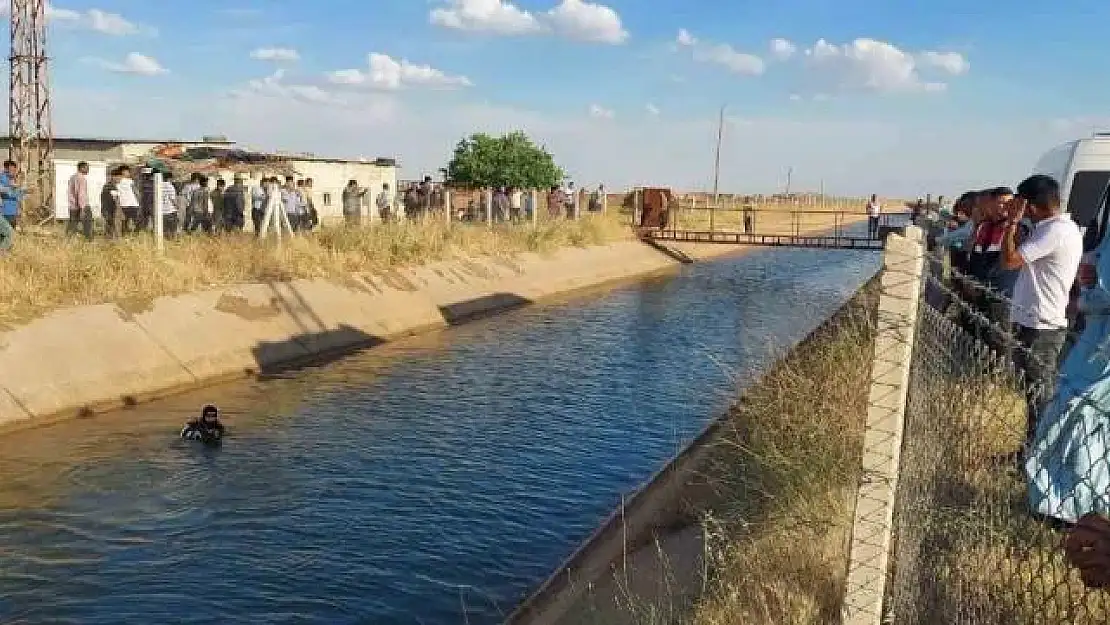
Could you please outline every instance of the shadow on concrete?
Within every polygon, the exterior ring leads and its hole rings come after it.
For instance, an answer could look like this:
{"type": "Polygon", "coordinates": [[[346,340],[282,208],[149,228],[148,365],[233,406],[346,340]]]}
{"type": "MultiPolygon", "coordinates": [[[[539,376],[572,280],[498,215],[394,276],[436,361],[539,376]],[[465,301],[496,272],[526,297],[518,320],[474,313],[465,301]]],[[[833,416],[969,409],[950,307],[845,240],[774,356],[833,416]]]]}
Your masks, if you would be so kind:
{"type": "Polygon", "coordinates": [[[696,261],[679,250],[668,247],[648,237],[642,237],[641,241],[646,245],[665,255],[674,260],[683,264],[692,264],[696,261]]]}
{"type": "Polygon", "coordinates": [[[495,293],[448,305],[439,307],[440,312],[447,323],[453,325],[461,323],[533,303],[531,300],[514,293],[495,293]]]}
{"type": "Polygon", "coordinates": [[[280,341],[259,343],[251,350],[258,368],[246,373],[263,377],[306,367],[328,364],[363,349],[383,344],[386,339],[365,332],[357,328],[345,324],[333,329],[302,333],[280,341]]]}

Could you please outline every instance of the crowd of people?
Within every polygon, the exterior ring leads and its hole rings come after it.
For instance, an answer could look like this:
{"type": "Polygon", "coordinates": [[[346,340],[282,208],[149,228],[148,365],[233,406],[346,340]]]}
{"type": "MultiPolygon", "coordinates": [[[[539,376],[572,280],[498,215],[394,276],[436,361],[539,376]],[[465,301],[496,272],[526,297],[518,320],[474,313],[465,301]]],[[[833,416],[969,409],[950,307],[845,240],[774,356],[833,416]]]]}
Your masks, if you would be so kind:
{"type": "MultiPolygon", "coordinates": [[[[957,296],[972,306],[963,321],[965,327],[1000,357],[1009,357],[1026,382],[1026,429],[1022,457],[1031,481],[1044,461],[1029,458],[1047,449],[1040,439],[1057,429],[1047,419],[1063,419],[1065,414],[1045,414],[1059,383],[1059,367],[1069,348],[1069,333],[1083,324],[1073,301],[1084,284],[1080,271],[1084,252],[1098,244],[1099,230],[1091,223],[1085,233],[1069,214],[1062,213],[1060,184],[1048,175],[1034,175],[1021,182],[1015,191],[1005,186],[963,193],[954,204],[944,231],[932,241],[936,248],[947,254],[953,271],[951,285],[957,296]],[[989,325],[970,318],[971,314],[988,320],[989,325]]],[[[1084,582],[1090,587],[1110,587],[1110,520],[1096,512],[1083,508],[1066,513],[1049,511],[1045,518],[1069,528],[1064,550],[1068,561],[1078,568],[1084,582]]],[[[1104,453],[1092,448],[1085,455],[1104,453]]]]}
{"type": "Polygon", "coordinates": [[[1075,316],[1071,304],[1084,248],[1083,233],[1069,215],[1061,212],[1060,185],[1050,176],[1036,175],[1025,179],[1014,191],[1006,186],[963,193],[955,203],[947,231],[936,238],[936,246],[948,253],[953,273],[952,287],[988,324],[979,323],[965,315],[965,327],[999,355],[1011,355],[1017,369],[1023,374],[1028,387],[1026,444],[1030,443],[1045,406],[1052,395],[1069,328],[1074,326],[1075,316]]]}
{"type": "MultiPolygon", "coordinates": [[[[162,173],[161,203],[163,235],[171,238],[183,232],[215,233],[244,231],[248,217],[255,233],[261,232],[267,210],[280,211],[293,231],[313,230],[321,223],[315,203],[312,178],[266,177],[251,185],[243,174],[234,174],[230,186],[224,178],[195,173],[180,185],[169,171],[162,173]]],[[[464,204],[449,201],[445,188],[426,176],[422,182],[409,184],[396,195],[387,183],[375,193],[351,179],[342,192],[342,214],[347,225],[361,225],[369,204],[383,222],[403,217],[412,220],[451,209],[453,218],[462,221],[514,221],[533,216],[539,194],[512,187],[479,190],[464,204]]],[[[154,228],[154,177],[152,172],[122,165],[111,170],[98,195],[104,234],[108,239],[154,228]]],[[[65,203],[68,209],[67,233],[92,239],[96,230],[88,163],[82,161],[67,182],[65,203]]],[[[581,207],[596,213],[604,209],[605,189],[601,184],[592,192],[576,189],[571,181],[566,187],[554,186],[544,194],[550,215],[572,218],[581,207]]],[[[0,227],[0,251],[11,247],[24,193],[18,184],[18,166],[9,160],[0,174],[0,203],[5,221],[0,227]]]]}

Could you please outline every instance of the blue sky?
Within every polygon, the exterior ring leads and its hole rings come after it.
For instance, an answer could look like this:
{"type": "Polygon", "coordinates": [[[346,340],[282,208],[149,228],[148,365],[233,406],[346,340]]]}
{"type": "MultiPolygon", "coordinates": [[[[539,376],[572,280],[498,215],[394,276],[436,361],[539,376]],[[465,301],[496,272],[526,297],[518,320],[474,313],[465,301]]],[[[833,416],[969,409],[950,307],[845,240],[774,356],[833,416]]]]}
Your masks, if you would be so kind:
{"type": "Polygon", "coordinates": [[[224,134],[247,145],[337,156],[397,156],[409,178],[442,167],[454,143],[468,132],[524,129],[550,148],[580,184],[660,184],[686,188],[710,185],[717,108],[728,104],[721,183],[726,190],[764,192],[780,189],[791,166],[795,185],[853,194],[952,194],[966,187],[1014,183],[1031,168],[1037,155],[1055,143],[1110,125],[1110,82],[1101,79],[1110,2],[1069,0],[1064,11],[1026,0],[997,3],[937,0],[927,3],[893,3],[888,0],[597,0],[319,0],[313,4],[283,0],[201,0],[155,3],[136,0],[59,0],[50,10],[56,125],[58,135],[177,137],[224,134]]]}

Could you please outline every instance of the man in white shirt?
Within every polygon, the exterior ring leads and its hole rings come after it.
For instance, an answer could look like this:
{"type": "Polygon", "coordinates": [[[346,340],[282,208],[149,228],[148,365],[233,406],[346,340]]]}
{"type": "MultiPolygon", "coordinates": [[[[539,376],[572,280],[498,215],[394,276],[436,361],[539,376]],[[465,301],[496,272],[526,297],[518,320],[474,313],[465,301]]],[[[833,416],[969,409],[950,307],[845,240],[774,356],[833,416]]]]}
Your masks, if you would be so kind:
{"type": "Polygon", "coordinates": [[[1066,313],[1070,292],[1075,281],[1083,250],[1083,237],[1076,223],[1060,210],[1061,201],[1059,183],[1046,175],[1034,175],[1021,183],[1013,200],[1002,245],[1002,265],[1004,269],[1021,269],[1014,287],[1011,316],[1018,345],[1014,353],[1015,364],[1024,372],[1027,389],[1027,443],[1031,440],[1043,410],[1054,393],[1060,355],[1065,342],[1068,324],[1066,313]],[[1033,233],[1023,242],[1017,245],[1018,222],[1026,216],[1034,223],[1033,233]]]}
{"type": "Polygon", "coordinates": [[[879,225],[881,213],[881,205],[877,199],[877,196],[873,194],[867,204],[866,209],[868,220],[868,238],[874,239],[878,238],[879,230],[879,225]]]}
{"type": "Polygon", "coordinates": [[[381,192],[376,196],[376,205],[379,217],[382,222],[386,222],[391,221],[393,201],[393,195],[390,190],[389,183],[383,184],[381,192]]]}

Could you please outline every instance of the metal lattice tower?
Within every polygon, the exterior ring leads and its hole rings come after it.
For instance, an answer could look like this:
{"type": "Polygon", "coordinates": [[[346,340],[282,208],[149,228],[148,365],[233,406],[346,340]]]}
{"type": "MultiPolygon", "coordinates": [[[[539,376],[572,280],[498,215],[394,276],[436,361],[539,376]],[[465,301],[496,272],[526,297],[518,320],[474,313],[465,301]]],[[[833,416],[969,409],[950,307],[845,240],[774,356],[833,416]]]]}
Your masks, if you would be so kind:
{"type": "Polygon", "coordinates": [[[26,191],[26,207],[33,216],[46,217],[50,216],[54,193],[52,109],[48,68],[47,45],[46,0],[10,0],[10,31],[11,37],[9,118],[10,158],[20,165],[21,185],[26,191]]]}

